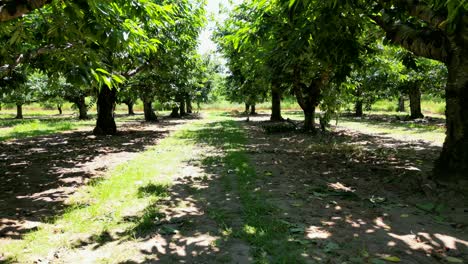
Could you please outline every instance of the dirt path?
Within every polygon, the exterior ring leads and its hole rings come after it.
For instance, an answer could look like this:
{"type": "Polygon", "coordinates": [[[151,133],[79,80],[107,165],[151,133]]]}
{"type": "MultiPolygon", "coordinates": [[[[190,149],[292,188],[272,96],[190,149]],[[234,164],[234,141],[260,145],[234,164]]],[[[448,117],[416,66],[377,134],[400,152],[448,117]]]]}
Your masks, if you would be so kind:
{"type": "Polygon", "coordinates": [[[23,234],[34,230],[45,220],[61,213],[66,206],[65,201],[80,187],[92,180],[104,175],[106,171],[133,158],[140,152],[156,144],[159,140],[178,127],[181,121],[169,120],[154,124],[147,124],[136,122],[123,124],[120,128],[119,136],[113,137],[95,137],[90,133],[89,129],[62,133],[52,135],[0,142],[0,179],[1,183],[0,188],[0,243],[5,243],[13,239],[20,239],[23,234]]]}
{"type": "Polygon", "coordinates": [[[390,137],[380,137],[347,130],[342,130],[332,135],[318,135],[314,136],[297,133],[286,133],[266,134],[262,128],[263,122],[256,122],[244,123],[249,135],[249,155],[257,169],[257,173],[270,175],[258,183],[258,187],[272,195],[271,201],[283,211],[287,222],[303,229],[303,242],[307,247],[307,252],[304,256],[304,261],[312,263],[386,263],[383,259],[397,261],[403,263],[445,263],[457,261],[468,260],[468,194],[444,189],[425,178],[431,167],[441,148],[422,141],[416,142],[399,141],[390,137]]]}

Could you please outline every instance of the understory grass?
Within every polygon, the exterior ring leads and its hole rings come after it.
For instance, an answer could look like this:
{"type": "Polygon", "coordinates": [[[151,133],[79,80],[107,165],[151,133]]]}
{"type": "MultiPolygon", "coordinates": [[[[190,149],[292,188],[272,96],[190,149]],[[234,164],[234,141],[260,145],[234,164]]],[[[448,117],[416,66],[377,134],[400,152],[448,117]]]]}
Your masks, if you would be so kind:
{"type": "MultiPolygon", "coordinates": [[[[395,122],[380,120],[375,120],[363,118],[362,119],[346,117],[338,117],[338,123],[335,119],[331,121],[331,124],[348,129],[350,129],[364,133],[383,135],[387,135],[397,139],[420,140],[432,141],[438,144],[443,144],[445,137],[445,127],[440,125],[427,124],[402,121],[400,122],[395,122]]],[[[295,120],[303,120],[304,116],[301,111],[283,111],[283,117],[295,120]]],[[[404,116],[404,114],[398,113],[381,113],[374,113],[384,119],[386,118],[390,119],[396,116],[404,116]]],[[[316,123],[320,122],[317,118],[316,123]]]]}
{"type": "MultiPolygon", "coordinates": [[[[21,240],[0,246],[0,255],[5,254],[8,260],[13,263],[31,263],[55,251],[68,250],[78,247],[84,242],[93,243],[107,239],[107,234],[113,230],[126,230],[120,239],[133,239],[137,232],[142,232],[151,225],[159,209],[152,204],[167,195],[167,189],[171,184],[174,177],[178,174],[182,164],[193,156],[193,144],[176,135],[181,132],[176,132],[162,140],[155,147],[142,153],[136,158],[119,166],[102,179],[96,180],[91,184],[82,188],[67,201],[68,207],[64,213],[46,221],[38,230],[25,234],[21,240]],[[133,220],[126,221],[125,217],[133,220]]],[[[186,124],[182,129],[187,129],[192,124],[186,124]]]]}
{"type": "Polygon", "coordinates": [[[305,247],[296,241],[294,235],[289,232],[290,225],[281,219],[282,214],[274,205],[270,203],[266,193],[258,188],[257,182],[260,178],[256,173],[254,166],[250,161],[245,151],[247,141],[244,131],[237,122],[218,115],[215,122],[210,123],[203,128],[185,133],[185,138],[192,138],[199,144],[205,144],[221,150],[224,154],[217,159],[209,158],[207,164],[219,163],[225,168],[222,177],[223,184],[225,191],[230,192],[232,188],[238,193],[242,208],[242,217],[243,224],[241,228],[237,228],[225,225],[229,222],[225,218],[223,211],[218,211],[214,217],[221,226],[225,226],[226,234],[247,241],[251,246],[255,263],[303,263],[304,259],[301,255],[306,251],[305,247]]]}

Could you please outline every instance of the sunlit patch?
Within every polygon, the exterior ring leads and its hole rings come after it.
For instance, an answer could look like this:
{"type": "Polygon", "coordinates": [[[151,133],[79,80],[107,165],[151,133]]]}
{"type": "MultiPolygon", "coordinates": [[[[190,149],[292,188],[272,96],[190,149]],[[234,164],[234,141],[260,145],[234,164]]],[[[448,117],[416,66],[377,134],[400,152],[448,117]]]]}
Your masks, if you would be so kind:
{"type": "Polygon", "coordinates": [[[384,223],[383,219],[380,217],[379,217],[375,219],[374,222],[377,226],[386,230],[390,230],[391,228],[391,227],[384,223]]]}
{"type": "Polygon", "coordinates": [[[392,241],[390,241],[386,244],[388,245],[386,246],[393,247],[397,245],[396,242],[392,241]]]}
{"type": "Polygon", "coordinates": [[[353,190],[349,187],[348,187],[343,184],[339,182],[335,182],[337,183],[329,183],[328,185],[329,187],[334,189],[337,190],[341,191],[352,192],[353,190]]]}
{"type": "Polygon", "coordinates": [[[408,245],[411,249],[416,250],[421,250],[428,251],[432,249],[433,249],[433,247],[424,242],[419,242],[415,239],[416,237],[417,236],[413,234],[403,235],[398,235],[393,233],[389,233],[389,237],[390,236],[403,242],[408,245]]]}
{"type": "Polygon", "coordinates": [[[367,229],[365,232],[368,234],[375,233],[375,230],[373,229],[367,229]]]}
{"type": "Polygon", "coordinates": [[[468,241],[463,240],[450,236],[442,234],[434,234],[434,237],[443,242],[445,247],[452,249],[457,249],[457,243],[461,244],[468,247],[468,241]]]}
{"type": "Polygon", "coordinates": [[[247,234],[251,235],[255,235],[257,233],[257,229],[254,227],[249,225],[245,225],[243,229],[243,231],[247,234]]]}
{"type": "Polygon", "coordinates": [[[331,233],[325,230],[324,230],[320,227],[315,226],[311,226],[307,228],[305,232],[306,232],[306,237],[310,239],[326,239],[330,237],[331,235],[331,233]]]}
{"type": "Polygon", "coordinates": [[[327,226],[332,226],[336,225],[335,222],[329,221],[321,221],[322,225],[327,226]]]}

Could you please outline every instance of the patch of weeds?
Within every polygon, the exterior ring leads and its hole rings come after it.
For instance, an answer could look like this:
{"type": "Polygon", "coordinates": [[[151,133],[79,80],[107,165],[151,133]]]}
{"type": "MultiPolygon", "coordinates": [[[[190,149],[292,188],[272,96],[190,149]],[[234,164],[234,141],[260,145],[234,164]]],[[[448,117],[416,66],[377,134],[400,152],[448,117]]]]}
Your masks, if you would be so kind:
{"type": "Polygon", "coordinates": [[[163,213],[159,212],[159,209],[154,206],[149,206],[151,207],[146,208],[143,214],[138,220],[137,225],[132,228],[131,233],[135,235],[133,236],[140,237],[144,236],[152,232],[156,229],[157,225],[167,216],[163,213]]]}
{"type": "MultiPolygon", "coordinates": [[[[198,130],[185,134],[184,138],[195,140],[199,144],[206,144],[220,150],[225,154],[221,158],[221,164],[224,164],[222,180],[227,181],[233,178],[236,184],[232,185],[238,193],[242,208],[242,214],[243,226],[239,228],[229,229],[233,227],[226,228],[232,236],[236,237],[248,242],[252,245],[252,253],[256,263],[304,263],[305,261],[301,254],[305,252],[305,246],[294,242],[291,238],[289,226],[281,221],[281,212],[273,205],[269,203],[266,194],[261,191],[256,191],[257,187],[257,181],[260,176],[257,176],[254,168],[245,152],[244,147],[247,141],[245,137],[244,132],[235,121],[221,119],[209,125],[203,127],[198,130]]],[[[213,216],[218,223],[223,223],[225,217],[221,214],[213,216]]]]}
{"type": "Polygon", "coordinates": [[[168,196],[168,191],[169,185],[167,184],[157,184],[151,183],[147,185],[139,188],[138,190],[138,194],[140,198],[144,197],[155,196],[163,198],[168,196]]]}

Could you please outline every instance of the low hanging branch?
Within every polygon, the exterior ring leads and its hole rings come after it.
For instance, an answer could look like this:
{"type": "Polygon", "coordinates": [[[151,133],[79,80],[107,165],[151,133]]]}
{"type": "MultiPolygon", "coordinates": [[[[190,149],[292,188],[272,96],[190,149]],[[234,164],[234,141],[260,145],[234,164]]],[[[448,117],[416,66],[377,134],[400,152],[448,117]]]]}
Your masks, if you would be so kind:
{"type": "Polygon", "coordinates": [[[0,0],[0,22],[8,21],[22,16],[36,9],[38,9],[52,2],[52,0],[0,0]]]}
{"type": "Polygon", "coordinates": [[[414,28],[411,24],[394,22],[384,16],[371,16],[369,17],[386,32],[388,37],[393,43],[398,44],[414,53],[415,55],[437,60],[443,62],[447,62],[450,49],[450,44],[444,32],[440,30],[434,30],[430,28],[414,28]]]}

